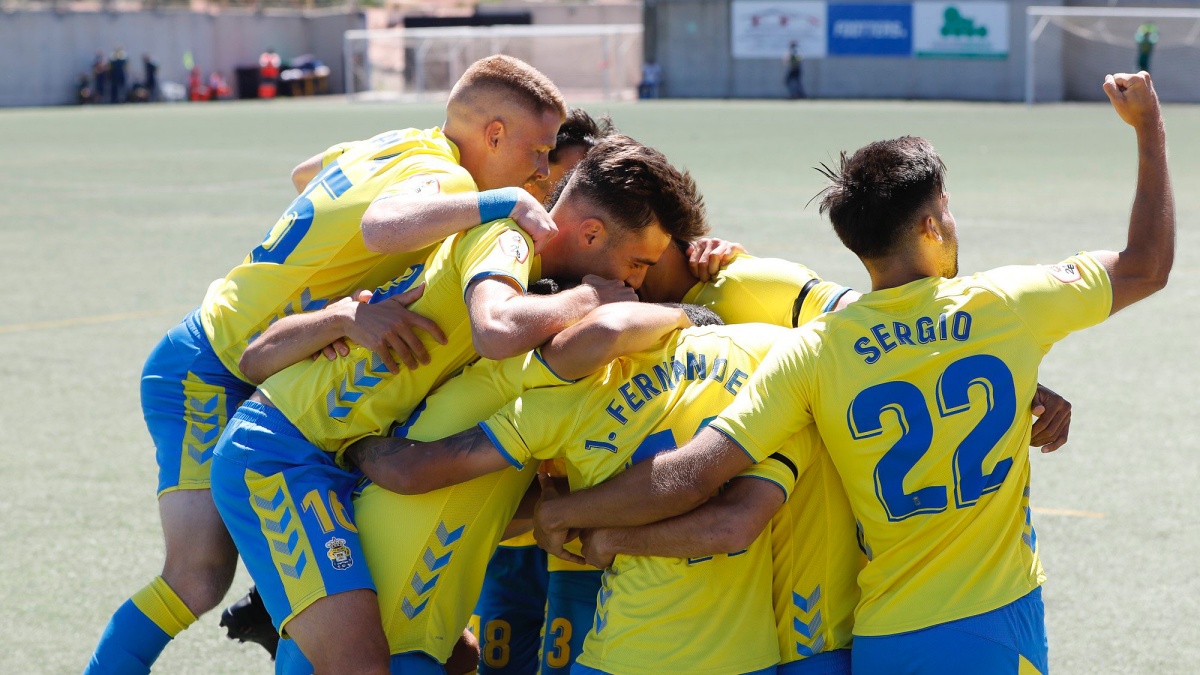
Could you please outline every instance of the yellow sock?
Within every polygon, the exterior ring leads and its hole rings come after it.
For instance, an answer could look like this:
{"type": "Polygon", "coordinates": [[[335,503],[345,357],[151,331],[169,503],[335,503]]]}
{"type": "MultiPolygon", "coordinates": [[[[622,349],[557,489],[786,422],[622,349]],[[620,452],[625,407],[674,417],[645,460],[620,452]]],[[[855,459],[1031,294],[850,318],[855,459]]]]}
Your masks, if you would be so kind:
{"type": "Polygon", "coordinates": [[[131,599],[135,606],[172,638],[198,620],[161,576],[133,595],[131,599]]]}

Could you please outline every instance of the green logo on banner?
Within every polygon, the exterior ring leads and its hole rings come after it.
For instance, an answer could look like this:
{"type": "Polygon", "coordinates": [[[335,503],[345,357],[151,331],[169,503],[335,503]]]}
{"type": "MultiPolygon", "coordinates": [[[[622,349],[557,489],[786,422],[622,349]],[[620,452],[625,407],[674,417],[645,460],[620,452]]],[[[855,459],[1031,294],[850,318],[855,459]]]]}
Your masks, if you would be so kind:
{"type": "Polygon", "coordinates": [[[974,20],[963,16],[956,7],[950,6],[945,10],[944,17],[945,21],[940,31],[942,36],[947,37],[987,37],[987,26],[976,26],[974,20]]]}

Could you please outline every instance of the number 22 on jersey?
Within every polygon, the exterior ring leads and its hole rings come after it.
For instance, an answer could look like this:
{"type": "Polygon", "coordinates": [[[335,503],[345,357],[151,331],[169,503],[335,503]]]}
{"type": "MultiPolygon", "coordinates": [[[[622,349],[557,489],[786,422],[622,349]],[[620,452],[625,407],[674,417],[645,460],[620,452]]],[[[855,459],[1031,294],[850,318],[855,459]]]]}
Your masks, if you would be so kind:
{"type": "MultiPolygon", "coordinates": [[[[858,441],[882,435],[884,412],[893,413],[900,425],[901,435],[876,464],[874,475],[875,491],[889,521],[896,522],[921,514],[944,512],[948,505],[947,485],[927,485],[905,493],[904,479],[935,443],[935,427],[924,392],[907,381],[892,381],[873,386],[860,392],[851,403],[847,414],[851,436],[858,441]]],[[[1014,459],[1007,457],[997,462],[990,472],[984,473],[983,462],[1012,426],[1017,412],[1014,380],[1008,366],[996,356],[974,354],[951,363],[939,378],[935,392],[940,418],[948,418],[971,409],[969,393],[973,386],[982,386],[986,394],[984,415],[956,448],[952,460],[955,504],[958,509],[972,507],[982,496],[998,489],[1010,471],[1014,459]]]]}

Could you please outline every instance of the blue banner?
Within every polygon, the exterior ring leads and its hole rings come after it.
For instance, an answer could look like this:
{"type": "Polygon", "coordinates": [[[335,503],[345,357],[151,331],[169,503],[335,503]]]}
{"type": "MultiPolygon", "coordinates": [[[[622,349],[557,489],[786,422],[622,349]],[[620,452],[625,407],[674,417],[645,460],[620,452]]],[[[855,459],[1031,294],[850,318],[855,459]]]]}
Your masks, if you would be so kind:
{"type": "Polygon", "coordinates": [[[911,4],[853,4],[829,3],[828,8],[827,28],[828,32],[828,55],[833,56],[892,56],[911,57],[913,52],[913,9],[911,4]]]}

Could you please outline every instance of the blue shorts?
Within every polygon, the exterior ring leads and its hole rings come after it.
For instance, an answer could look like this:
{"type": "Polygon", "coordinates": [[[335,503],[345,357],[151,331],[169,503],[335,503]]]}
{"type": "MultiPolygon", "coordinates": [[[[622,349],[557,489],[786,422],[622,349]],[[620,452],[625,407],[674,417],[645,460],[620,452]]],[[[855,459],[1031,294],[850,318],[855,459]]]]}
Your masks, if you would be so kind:
{"type": "Polygon", "coordinates": [[[253,401],[246,401],[235,414],[214,450],[211,495],[258,589],[277,629],[284,633],[287,621],[320,598],[357,589],[375,590],[365,560],[353,518],[351,494],[361,474],[336,467],[332,455],[311,444],[279,410],[253,401]]]}
{"type": "MultiPolygon", "coordinates": [[[[604,671],[589,667],[583,664],[575,663],[570,670],[570,675],[613,675],[604,671]]],[[[766,668],[739,675],[774,675],[778,672],[777,667],[773,665],[766,668]]]]}
{"type": "Polygon", "coordinates": [[[778,665],[776,671],[780,675],[851,675],[852,671],[851,660],[851,651],[848,647],[819,653],[807,658],[778,665]]]}
{"type": "Polygon", "coordinates": [[[990,612],[902,634],[869,637],[855,636],[853,640],[852,657],[854,675],[873,675],[879,673],[894,675],[950,675],[969,672],[975,675],[1013,675],[1031,673],[1048,674],[1048,645],[1045,630],[1043,601],[1039,587],[1018,600],[990,612]]]}
{"type": "Polygon", "coordinates": [[[489,562],[480,596],[475,608],[472,624],[478,626],[476,638],[480,641],[481,658],[478,672],[482,675],[536,673],[538,666],[538,654],[541,643],[541,630],[545,614],[548,578],[546,553],[536,546],[507,547],[501,546],[495,552],[489,562]],[[507,643],[507,651],[499,647],[507,643]]]}
{"type": "Polygon", "coordinates": [[[159,473],[158,495],[175,490],[209,489],[212,452],[227,422],[237,409],[254,391],[255,387],[232,374],[214,353],[195,310],[169,331],[150,354],[144,366],[141,382],[141,399],[144,417],[155,446],[159,473]]]}
{"type": "Polygon", "coordinates": [[[600,589],[603,572],[597,571],[557,571],[549,573],[549,585],[547,595],[545,629],[542,650],[542,675],[558,674],[563,675],[572,671],[572,667],[582,650],[584,639],[593,626],[596,610],[596,598],[600,589]]]}
{"type": "MultiPolygon", "coordinates": [[[[390,660],[390,675],[445,675],[444,666],[424,653],[407,653],[392,656],[390,660]]],[[[312,665],[299,649],[293,640],[287,639],[279,642],[276,658],[275,671],[276,675],[312,675],[314,670],[312,665]]]]}

